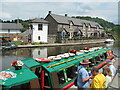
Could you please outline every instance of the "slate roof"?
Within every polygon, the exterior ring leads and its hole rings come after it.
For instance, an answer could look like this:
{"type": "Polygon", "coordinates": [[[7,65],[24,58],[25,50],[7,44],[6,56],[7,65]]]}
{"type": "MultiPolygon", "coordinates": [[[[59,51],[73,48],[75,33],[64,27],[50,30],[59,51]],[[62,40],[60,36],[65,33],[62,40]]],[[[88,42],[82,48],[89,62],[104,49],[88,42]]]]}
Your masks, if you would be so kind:
{"type": "Polygon", "coordinates": [[[48,21],[47,21],[42,18],[38,18],[30,22],[33,23],[48,23],[48,21]]]}
{"type": "Polygon", "coordinates": [[[25,35],[23,36],[31,35],[32,34],[32,30],[27,30],[22,33],[19,34],[21,35],[25,35]]]}
{"type": "Polygon", "coordinates": [[[89,25],[92,27],[100,26],[99,27],[99,28],[103,28],[101,25],[96,22],[85,20],[74,18],[69,17],[65,16],[58,15],[54,14],[48,14],[50,15],[55,19],[57,23],[69,24],[70,21],[72,21],[74,25],[78,25],[82,26],[84,23],[86,26],[89,25]]]}
{"type": "Polygon", "coordinates": [[[18,29],[19,30],[23,28],[22,24],[20,23],[0,23],[0,29],[5,30],[6,29],[10,29],[14,30],[18,29]]]}

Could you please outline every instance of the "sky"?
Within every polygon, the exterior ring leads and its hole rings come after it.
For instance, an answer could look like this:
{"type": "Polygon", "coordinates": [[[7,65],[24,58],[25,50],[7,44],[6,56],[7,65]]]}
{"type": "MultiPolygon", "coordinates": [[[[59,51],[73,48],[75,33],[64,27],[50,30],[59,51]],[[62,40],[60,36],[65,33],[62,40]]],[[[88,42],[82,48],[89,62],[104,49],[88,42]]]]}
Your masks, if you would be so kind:
{"type": "Polygon", "coordinates": [[[118,24],[118,1],[120,0],[60,0],[62,1],[58,0],[2,0],[0,4],[0,19],[5,20],[9,20],[18,19],[16,18],[27,20],[27,19],[38,18],[45,18],[50,10],[53,14],[62,15],[68,14],[69,17],[74,16],[83,16],[98,17],[113,23],[116,24],[118,24]]]}

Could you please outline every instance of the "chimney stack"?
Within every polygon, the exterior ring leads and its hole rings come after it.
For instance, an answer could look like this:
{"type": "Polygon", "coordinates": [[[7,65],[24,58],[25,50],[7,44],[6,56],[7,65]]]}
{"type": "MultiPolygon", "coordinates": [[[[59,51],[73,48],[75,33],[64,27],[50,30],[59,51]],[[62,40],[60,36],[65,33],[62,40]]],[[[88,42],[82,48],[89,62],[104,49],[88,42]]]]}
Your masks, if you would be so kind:
{"type": "Polygon", "coordinates": [[[64,15],[67,17],[67,14],[64,15]]]}
{"type": "Polygon", "coordinates": [[[51,11],[49,11],[49,14],[51,14],[51,11]]]}

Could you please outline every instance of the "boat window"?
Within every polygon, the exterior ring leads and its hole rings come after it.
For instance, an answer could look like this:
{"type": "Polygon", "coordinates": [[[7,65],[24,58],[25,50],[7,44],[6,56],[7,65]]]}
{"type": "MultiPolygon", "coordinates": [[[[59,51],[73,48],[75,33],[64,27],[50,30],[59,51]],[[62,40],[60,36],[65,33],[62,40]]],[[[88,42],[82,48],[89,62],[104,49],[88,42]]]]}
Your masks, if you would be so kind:
{"type": "Polygon", "coordinates": [[[100,61],[100,57],[98,56],[95,57],[96,63],[99,63],[100,61]]]}
{"type": "Polygon", "coordinates": [[[105,60],[107,57],[107,53],[104,53],[105,60]]]}
{"type": "Polygon", "coordinates": [[[65,83],[65,76],[63,71],[64,70],[60,71],[57,73],[59,80],[59,84],[61,85],[65,83]]]}
{"type": "Polygon", "coordinates": [[[98,55],[97,57],[96,55],[95,60],[100,61],[100,59],[98,55]]]}
{"type": "Polygon", "coordinates": [[[100,55],[100,59],[102,62],[105,58],[103,54],[100,55]]]}
{"type": "Polygon", "coordinates": [[[50,87],[50,83],[49,76],[48,72],[45,71],[44,76],[44,85],[50,87]]]}
{"type": "Polygon", "coordinates": [[[41,69],[41,67],[37,67],[35,70],[35,74],[39,77],[40,77],[41,69]]]}
{"type": "Polygon", "coordinates": [[[89,67],[91,67],[95,65],[96,63],[95,58],[92,58],[88,60],[92,63],[89,64],[89,67]]]}
{"type": "Polygon", "coordinates": [[[75,65],[71,67],[66,69],[66,70],[68,81],[72,80],[73,78],[77,76],[77,65],[75,65]]]}
{"type": "Polygon", "coordinates": [[[37,67],[35,68],[31,68],[32,72],[34,73],[39,77],[40,77],[41,69],[41,67],[37,67]]]}
{"type": "Polygon", "coordinates": [[[94,63],[94,58],[88,60],[92,63],[94,63]]]}

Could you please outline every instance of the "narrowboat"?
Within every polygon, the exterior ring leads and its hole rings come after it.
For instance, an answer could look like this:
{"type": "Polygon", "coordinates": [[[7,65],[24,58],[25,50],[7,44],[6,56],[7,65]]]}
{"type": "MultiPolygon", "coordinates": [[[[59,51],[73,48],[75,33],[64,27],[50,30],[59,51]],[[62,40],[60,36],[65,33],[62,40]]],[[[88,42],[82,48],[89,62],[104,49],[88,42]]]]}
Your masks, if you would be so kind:
{"type": "MultiPolygon", "coordinates": [[[[11,76],[6,76],[6,79],[2,78],[0,78],[1,80],[0,84],[3,88],[4,89],[10,89],[19,88],[23,89],[25,88],[26,90],[32,88],[37,88],[40,90],[45,90],[47,89],[52,90],[56,89],[65,90],[73,86],[75,80],[77,75],[77,68],[82,60],[87,58],[91,62],[88,68],[86,69],[89,71],[91,67],[96,66],[100,69],[101,68],[105,65],[107,61],[112,61],[115,56],[112,51],[111,49],[107,48],[97,47],[93,47],[95,48],[87,48],[86,50],[82,50],[78,51],[72,53],[72,52],[62,54],[55,56],[51,56],[47,58],[30,58],[22,60],[21,60],[24,64],[20,70],[15,70],[14,67],[12,67],[7,70],[1,71],[1,72],[8,73],[6,74],[11,73],[11,76]],[[54,58],[58,58],[59,59],[54,59],[54,58]]],[[[2,73],[0,73],[1,76],[2,73]]]]}

